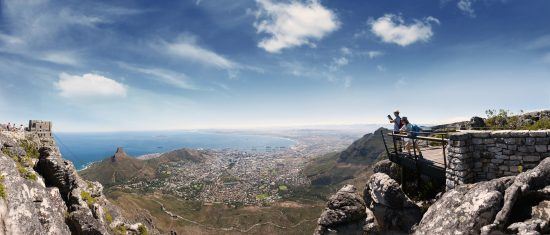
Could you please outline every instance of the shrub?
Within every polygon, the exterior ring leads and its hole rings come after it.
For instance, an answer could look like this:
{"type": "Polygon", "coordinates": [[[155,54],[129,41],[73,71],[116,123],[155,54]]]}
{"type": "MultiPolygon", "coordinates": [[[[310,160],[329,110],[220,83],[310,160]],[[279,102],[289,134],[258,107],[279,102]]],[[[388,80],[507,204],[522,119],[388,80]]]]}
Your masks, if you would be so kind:
{"type": "Polygon", "coordinates": [[[37,179],[37,178],[36,174],[32,173],[28,172],[30,173],[27,173],[25,178],[30,179],[28,180],[36,181],[37,179]]]}
{"type": "Polygon", "coordinates": [[[1,198],[5,199],[7,195],[6,189],[4,183],[3,185],[4,176],[0,176],[0,198],[1,198]]]}
{"type": "Polygon", "coordinates": [[[20,142],[20,146],[24,149],[27,155],[27,157],[32,158],[39,158],[39,153],[37,147],[31,142],[27,140],[21,140],[20,142]]]}
{"type": "Polygon", "coordinates": [[[544,118],[542,118],[535,122],[534,124],[527,126],[527,129],[531,130],[535,130],[550,129],[550,118],[546,117],[544,118]]]}
{"type": "Polygon", "coordinates": [[[81,198],[89,205],[87,206],[91,206],[91,205],[96,202],[96,199],[92,197],[90,193],[86,191],[81,191],[81,198]]]}
{"type": "Polygon", "coordinates": [[[138,229],[138,233],[141,235],[147,235],[148,233],[147,228],[142,224],[140,225],[139,225],[138,229]]]}
{"type": "Polygon", "coordinates": [[[125,235],[127,234],[127,230],[125,226],[124,225],[120,225],[116,227],[115,230],[115,234],[125,235]]]}
{"type": "Polygon", "coordinates": [[[105,215],[105,220],[110,224],[112,223],[113,219],[110,213],[108,212],[106,212],[105,215]]]}

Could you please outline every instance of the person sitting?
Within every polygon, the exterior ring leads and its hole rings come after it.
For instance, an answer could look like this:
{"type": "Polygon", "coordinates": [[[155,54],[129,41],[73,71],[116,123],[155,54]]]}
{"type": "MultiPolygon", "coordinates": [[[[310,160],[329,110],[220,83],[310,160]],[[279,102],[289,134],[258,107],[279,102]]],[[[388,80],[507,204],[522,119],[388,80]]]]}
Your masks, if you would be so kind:
{"type": "Polygon", "coordinates": [[[414,139],[412,139],[417,136],[419,131],[420,131],[417,125],[414,125],[410,123],[407,117],[403,117],[401,120],[403,125],[402,126],[400,130],[402,132],[413,138],[408,138],[404,138],[405,144],[404,148],[410,155],[411,153],[411,149],[415,148],[418,154],[418,155],[422,156],[422,154],[419,145],[414,143],[414,139]]]}

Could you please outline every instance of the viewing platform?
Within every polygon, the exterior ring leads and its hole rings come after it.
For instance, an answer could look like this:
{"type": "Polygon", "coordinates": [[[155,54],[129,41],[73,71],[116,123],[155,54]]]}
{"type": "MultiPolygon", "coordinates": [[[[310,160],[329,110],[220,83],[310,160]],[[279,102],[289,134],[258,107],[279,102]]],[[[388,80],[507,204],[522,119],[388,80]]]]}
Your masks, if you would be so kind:
{"type": "Polygon", "coordinates": [[[483,131],[468,130],[462,131],[439,133],[418,132],[416,136],[401,134],[381,133],[389,160],[401,166],[405,169],[427,176],[439,182],[444,182],[447,190],[461,184],[473,183],[501,177],[516,175],[534,167],[545,158],[550,156],[550,130],[538,130],[534,131],[522,130],[513,130],[483,131]],[[404,146],[407,141],[411,142],[413,146],[409,151],[405,150],[404,146]],[[420,149],[421,153],[416,150],[416,146],[420,149]]]}
{"type": "Polygon", "coordinates": [[[447,147],[449,141],[446,137],[448,133],[439,133],[440,138],[425,136],[427,135],[436,133],[418,132],[416,136],[412,136],[404,134],[382,133],[382,137],[384,141],[385,149],[389,160],[400,165],[405,168],[412,171],[429,176],[433,179],[442,183],[444,183],[445,179],[447,147]],[[406,151],[404,147],[406,142],[412,142],[412,148],[406,151]],[[420,152],[416,150],[420,148],[420,152]]]}

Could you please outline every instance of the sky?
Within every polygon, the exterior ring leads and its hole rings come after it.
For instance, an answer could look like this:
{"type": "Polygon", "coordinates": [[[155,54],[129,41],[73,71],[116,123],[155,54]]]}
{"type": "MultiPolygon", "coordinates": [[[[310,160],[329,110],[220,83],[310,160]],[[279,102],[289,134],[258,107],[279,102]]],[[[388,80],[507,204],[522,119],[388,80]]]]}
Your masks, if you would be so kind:
{"type": "Polygon", "coordinates": [[[54,131],[101,131],[233,128],[374,123],[387,123],[386,115],[398,109],[414,123],[442,123],[467,119],[475,115],[483,116],[486,109],[507,109],[514,112],[550,109],[550,0],[416,0],[309,0],[305,1],[245,0],[137,1],[96,1],[0,0],[0,122],[24,123],[30,119],[53,120],[54,131]]]}

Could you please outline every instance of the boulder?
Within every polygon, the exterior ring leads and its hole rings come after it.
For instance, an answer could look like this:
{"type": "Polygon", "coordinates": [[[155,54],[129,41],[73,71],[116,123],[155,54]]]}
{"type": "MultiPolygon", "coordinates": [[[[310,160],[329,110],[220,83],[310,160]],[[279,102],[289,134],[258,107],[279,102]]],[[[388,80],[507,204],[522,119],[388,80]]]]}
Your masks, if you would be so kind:
{"type": "Polygon", "coordinates": [[[362,230],[365,223],[366,211],[364,200],[356,193],[356,188],[352,185],[346,185],[334,195],[330,197],[326,207],[318,220],[318,225],[314,234],[328,234],[332,233],[343,234],[363,234],[362,230]]]}
{"type": "Polygon", "coordinates": [[[425,234],[429,233],[438,234],[507,234],[511,233],[528,234],[546,234],[550,232],[548,224],[550,207],[548,201],[550,197],[550,158],[546,158],[535,168],[515,176],[500,178],[478,183],[461,185],[447,192],[429,208],[416,228],[413,234],[425,234]]]}
{"type": "Polygon", "coordinates": [[[498,213],[498,209],[503,202],[504,194],[504,190],[513,182],[513,177],[507,177],[474,184],[469,184],[461,185],[447,192],[429,208],[416,228],[413,234],[425,234],[429,233],[440,234],[451,234],[455,233],[462,234],[479,234],[482,227],[492,222],[494,216],[498,213]]]}
{"type": "Polygon", "coordinates": [[[472,129],[478,128],[482,128],[486,127],[486,125],[483,118],[476,116],[475,116],[470,119],[469,124],[470,128],[474,128],[472,129]]]}
{"type": "MultiPolygon", "coordinates": [[[[513,182],[505,191],[504,201],[501,208],[491,224],[486,225],[483,229],[483,234],[490,234],[496,231],[503,231],[506,226],[511,222],[513,212],[517,203],[525,204],[527,203],[534,204],[533,200],[538,200],[535,198],[546,198],[550,197],[548,186],[550,186],[550,158],[546,158],[538,164],[538,166],[528,171],[519,174],[514,178],[513,182]],[[534,193],[538,197],[531,197],[534,193]],[[526,200],[532,202],[525,202],[526,200]]],[[[538,206],[534,208],[537,216],[541,216],[543,220],[550,221],[550,218],[546,212],[547,208],[538,209],[538,206]]],[[[513,228],[519,227],[528,228],[539,228],[536,226],[513,226],[513,228]]],[[[524,224],[532,224],[536,223],[536,220],[527,220],[524,224]]],[[[541,206],[544,207],[547,203],[542,203],[541,206]]],[[[550,232],[546,230],[542,230],[539,232],[550,232]]],[[[547,229],[544,226],[539,229],[547,229]]]]}
{"type": "Polygon", "coordinates": [[[369,178],[364,191],[364,199],[367,206],[373,213],[379,225],[382,230],[408,232],[415,224],[419,222],[422,216],[421,210],[403,191],[400,185],[396,181],[386,174],[382,173],[375,173],[369,178]]]}
{"type": "Polygon", "coordinates": [[[385,160],[378,161],[373,167],[373,172],[376,173],[382,173],[386,174],[396,181],[400,181],[400,167],[398,164],[394,163],[389,160],[385,159],[385,160]]]}
{"type": "Polygon", "coordinates": [[[84,210],[77,210],[70,213],[67,219],[67,222],[74,234],[85,235],[94,235],[109,234],[105,228],[89,213],[84,210]]]}

